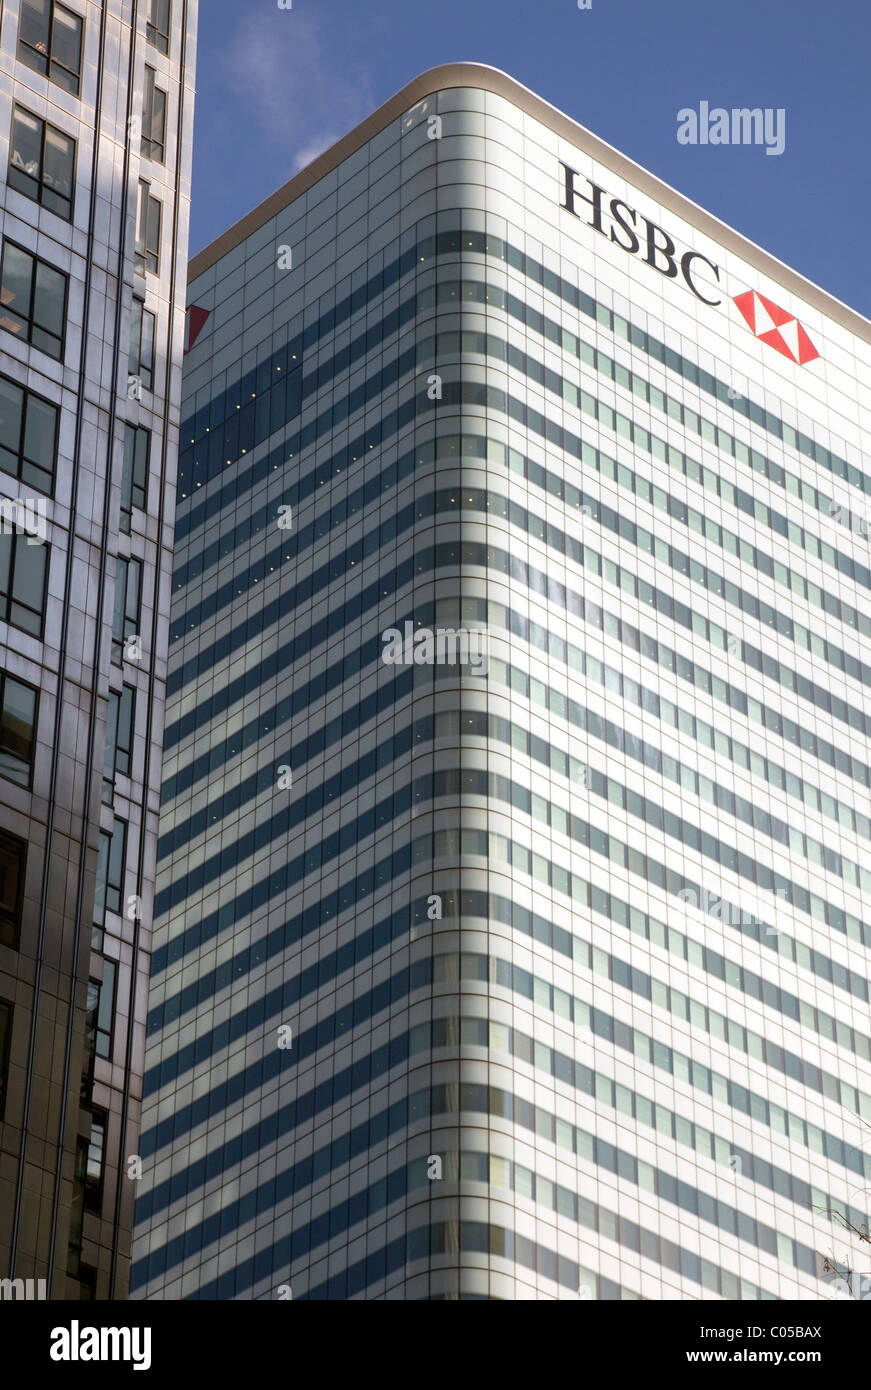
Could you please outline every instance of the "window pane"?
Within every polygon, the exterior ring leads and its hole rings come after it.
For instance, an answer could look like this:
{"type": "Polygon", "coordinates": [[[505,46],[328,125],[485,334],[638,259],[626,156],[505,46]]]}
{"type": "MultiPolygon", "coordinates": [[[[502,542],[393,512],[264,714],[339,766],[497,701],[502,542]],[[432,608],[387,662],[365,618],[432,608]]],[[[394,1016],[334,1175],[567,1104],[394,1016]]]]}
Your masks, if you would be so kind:
{"type": "Polygon", "coordinates": [[[132,304],[130,339],[129,372],[134,375],[139,374],[141,351],[142,321],[143,304],[141,300],[134,298],[132,304]]]}
{"type": "Polygon", "coordinates": [[[134,464],[133,489],[133,504],[141,508],[145,508],[148,472],[149,432],[142,428],[136,430],[136,444],[134,464]]]}
{"type": "Polygon", "coordinates": [[[116,692],[110,691],[108,699],[103,772],[104,780],[113,781],[115,773],[119,707],[119,697],[116,692]]]}
{"type": "MultiPolygon", "coordinates": [[[[35,466],[34,470],[47,476],[36,482],[38,486],[50,488],[54,470],[54,460],[57,429],[57,411],[51,404],[32,396],[28,400],[27,407],[24,446],[24,457],[27,462],[35,466]]],[[[33,477],[25,476],[25,480],[29,482],[34,481],[33,477]]]]}
{"type": "Polygon", "coordinates": [[[20,38],[36,47],[40,45],[47,49],[49,34],[50,0],[22,0],[20,26],[20,38]]]}
{"type": "Polygon", "coordinates": [[[29,318],[32,278],[34,261],[32,257],[7,241],[3,255],[2,286],[0,297],[2,304],[2,316],[0,324],[11,331],[24,337],[23,327],[29,318]]]}
{"type": "Polygon", "coordinates": [[[21,419],[24,394],[22,389],[4,378],[0,378],[0,468],[14,476],[18,474],[18,458],[21,430],[21,419]]]}
{"type": "Polygon", "coordinates": [[[125,610],[127,621],[125,636],[135,634],[138,621],[140,598],[141,572],[141,562],[136,559],[131,559],[128,568],[125,610]]]}
{"type": "MultiPolygon", "coordinates": [[[[100,831],[96,877],[93,920],[95,925],[102,925],[105,917],[105,896],[108,871],[110,836],[107,832],[100,831]]],[[[94,1007],[89,998],[89,1009],[94,1007]]]]}
{"type": "Polygon", "coordinates": [[[37,266],[36,292],[34,312],[34,321],[42,328],[59,338],[63,337],[63,330],[65,295],[65,276],[40,261],[37,266]]]}
{"type": "Polygon", "coordinates": [[[166,93],[155,86],[153,93],[153,100],[151,124],[151,133],[152,147],[151,158],[159,162],[163,162],[164,156],[166,103],[166,93]]]}
{"type": "Polygon", "coordinates": [[[161,201],[148,196],[147,204],[146,250],[148,254],[148,269],[157,272],[160,246],[161,201]]]}
{"type": "Polygon", "coordinates": [[[166,45],[158,40],[168,35],[170,10],[170,0],[149,0],[148,17],[148,40],[157,44],[161,51],[166,52],[166,45]]]}
{"type": "Polygon", "coordinates": [[[0,838],[0,918],[15,919],[18,911],[21,875],[23,867],[23,856],[20,848],[4,838],[0,838]]]}
{"type": "MultiPolygon", "coordinates": [[[[13,542],[13,534],[0,532],[0,597],[6,598],[9,594],[9,590],[11,574],[11,562],[13,542]]],[[[0,608],[0,620],[5,620],[5,614],[1,605],[0,608]]]]}
{"type": "Polygon", "coordinates": [[[150,144],[152,129],[152,117],[154,101],[155,71],[146,65],[144,75],[142,129],[142,142],[143,152],[146,156],[150,156],[150,144]]]}
{"type": "Polygon", "coordinates": [[[57,5],[55,10],[52,34],[52,59],[58,61],[77,76],[80,72],[81,56],[82,23],[80,18],[57,5]]]}
{"type": "Polygon", "coordinates": [[[112,659],[115,664],[121,664],[122,646],[125,635],[126,594],[130,567],[130,562],[120,556],[117,562],[113,617],[113,644],[112,659]]]}
{"type": "Polygon", "coordinates": [[[145,262],[144,258],[146,234],[146,219],[148,196],[148,184],[141,180],[138,187],[138,195],[135,250],[135,268],[138,273],[144,274],[145,268],[145,262]]]}
{"type": "Polygon", "coordinates": [[[30,778],[30,766],[33,754],[33,739],[36,703],[36,692],[31,688],[7,677],[4,683],[2,716],[0,716],[0,775],[7,776],[23,785],[28,785],[30,778]]]}
{"type": "Polygon", "coordinates": [[[116,819],[114,833],[112,834],[109,855],[109,864],[106,893],[106,908],[120,914],[123,888],[123,878],[126,847],[126,825],[116,819]]]}
{"type": "Polygon", "coordinates": [[[129,775],[134,705],[134,688],[125,685],[120,696],[118,714],[117,737],[116,770],[122,775],[129,775]]]}
{"type": "Polygon", "coordinates": [[[99,1198],[102,1179],[105,1136],[105,1120],[94,1115],[91,1124],[91,1137],[87,1155],[85,1205],[93,1209],[99,1210],[99,1198]]]}
{"type": "MultiPolygon", "coordinates": [[[[30,619],[27,623],[27,630],[39,632],[41,628],[41,617],[43,606],[47,549],[45,544],[30,545],[24,536],[20,534],[16,547],[14,571],[14,599],[17,605],[24,605],[38,616],[36,629],[30,619]]],[[[13,615],[13,621],[18,621],[17,617],[13,615]]]]}
{"type": "Polygon", "coordinates": [[[16,106],[13,121],[10,155],[10,184],[33,199],[38,199],[42,145],[43,122],[16,106]]]}
{"type": "Polygon", "coordinates": [[[44,180],[48,194],[54,195],[48,205],[65,216],[69,216],[72,196],[75,146],[74,140],[49,125],[46,134],[46,139],[44,163],[44,180]]]}
{"type": "Polygon", "coordinates": [[[129,519],[125,525],[125,514],[129,515],[133,504],[132,500],[134,465],[134,460],[137,432],[134,427],[127,425],[125,429],[121,492],[122,529],[129,533],[129,519]]]}
{"type": "MultiPolygon", "coordinates": [[[[104,963],[103,980],[100,992],[97,1019],[98,1030],[111,1036],[112,1027],[116,968],[114,962],[107,959],[104,963]]],[[[108,1055],[108,1050],[101,1055],[108,1055]]]]}
{"type": "Polygon", "coordinates": [[[3,1119],[5,1101],[9,1047],[9,1027],[11,1020],[11,1009],[9,1005],[0,1002],[0,1119],[3,1119]]]}
{"type": "Polygon", "coordinates": [[[142,338],[140,362],[140,369],[143,380],[143,385],[150,389],[153,383],[154,349],[155,316],[149,311],[142,309],[142,338]]]}
{"type": "Polygon", "coordinates": [[[19,535],[15,561],[15,598],[36,608],[41,608],[43,596],[47,550],[47,546],[43,544],[31,544],[23,535],[19,535]]]}

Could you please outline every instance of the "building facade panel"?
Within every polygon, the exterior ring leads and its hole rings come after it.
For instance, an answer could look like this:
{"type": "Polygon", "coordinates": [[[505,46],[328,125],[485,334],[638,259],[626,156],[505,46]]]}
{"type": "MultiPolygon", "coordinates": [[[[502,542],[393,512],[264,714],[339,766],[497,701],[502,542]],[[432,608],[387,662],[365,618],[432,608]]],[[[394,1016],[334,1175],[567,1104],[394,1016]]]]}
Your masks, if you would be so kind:
{"type": "Polygon", "coordinates": [[[118,1297],[126,1293],[133,1209],[154,877],[165,673],[168,611],[184,320],[196,0],[6,0],[0,18],[3,82],[0,97],[0,436],[0,676],[3,704],[0,761],[0,836],[4,845],[0,988],[6,1040],[0,1111],[0,1277],[44,1281],[49,1298],[118,1297]]]}

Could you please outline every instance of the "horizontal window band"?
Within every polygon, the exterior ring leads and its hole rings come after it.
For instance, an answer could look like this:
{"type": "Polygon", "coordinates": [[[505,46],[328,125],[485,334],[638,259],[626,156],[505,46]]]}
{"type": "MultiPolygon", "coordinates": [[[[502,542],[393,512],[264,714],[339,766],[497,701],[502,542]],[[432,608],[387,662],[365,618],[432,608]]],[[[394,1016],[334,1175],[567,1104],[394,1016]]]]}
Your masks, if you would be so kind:
{"type": "MultiPolygon", "coordinates": [[[[300,1195],[328,1174],[428,1118],[472,1112],[502,1118],[591,1163],[638,1184],[641,1180],[636,1156],[560,1119],[552,1112],[497,1086],[462,1082],[425,1087],[391,1105],[219,1211],[138,1262],[137,1287],[250,1220],[300,1195]]],[[[808,1183],[642,1095],[579,1063],[576,1089],[704,1156],[809,1212],[821,1204],[831,1220],[842,1206],[808,1183]]],[[[669,1172],[644,1164],[651,1171],[645,1187],[668,1200],[775,1255],[778,1251],[777,1233],[765,1226],[741,1236],[738,1224],[742,1217],[739,1209],[703,1196],[699,1189],[688,1189],[696,1195],[695,1206],[682,1199],[681,1186],[669,1172]]],[[[151,1221],[155,1214],[209,1182],[211,1172],[228,1170],[239,1162],[239,1138],[199,1160],[137,1201],[136,1222],[151,1221]]],[[[495,1027],[484,1019],[442,1017],[407,1033],[409,1062],[415,1054],[445,1046],[489,1046],[495,1027]]],[[[506,1038],[509,1054],[529,1064],[537,1044],[518,1030],[495,1026],[506,1038]]],[[[793,1263],[805,1272],[815,1273],[810,1249],[788,1239],[793,1263]]],[[[563,1065],[552,1064],[555,1076],[572,1086],[566,1069],[569,1059],[555,1053],[563,1065]]],[[[867,1216],[851,1205],[847,1213],[860,1229],[867,1216]]],[[[285,1130],[273,1123],[267,1143],[274,1144],[285,1130]]],[[[293,1104],[280,1112],[285,1125],[293,1104]]],[[[653,1066],[662,1067],[665,1061],[654,1053],[653,1066]]]]}
{"type": "MultiPolygon", "coordinates": [[[[399,384],[404,376],[439,361],[459,356],[461,369],[468,355],[499,361],[594,419],[621,438],[636,444],[654,459],[702,486],[719,500],[765,525],[777,535],[866,588],[871,589],[871,571],[849,554],[838,551],[752,494],[649,431],[645,426],[611,407],[493,332],[453,330],[424,337],[331,406],[295,438],[291,457],[340,426],[352,414],[364,407],[371,409],[377,398],[399,384]]],[[[748,545],[751,563],[775,581],[799,590],[808,600],[808,582],[788,568],[782,578],[771,558],[707,516],[703,518],[692,507],[672,497],[657,498],[659,491],[633,472],[624,482],[625,468],[589,445],[583,456],[584,465],[603,473],[636,494],[646,487],[646,498],[686,526],[698,514],[699,524],[713,531],[716,543],[736,555],[748,545]]],[[[275,525],[275,507],[262,509],[236,530],[238,541],[223,536],[176,570],[173,581],[175,595],[209,565],[226,556],[267,524],[264,515],[275,525]]],[[[301,389],[293,397],[293,413],[281,417],[285,426],[298,414],[307,395],[321,393],[334,374],[333,366],[354,351],[355,343],[302,379],[301,389]]],[[[333,470],[320,464],[296,481],[289,481],[282,500],[297,509],[304,500],[319,492],[333,470]]],[[[521,320],[536,313],[508,294],[474,281],[457,281],[455,293],[464,301],[473,290],[480,298],[510,302],[521,320]]],[[[219,608],[220,603],[211,595],[209,601],[174,617],[171,643],[219,608]]],[[[273,554],[223,589],[232,597],[237,583],[243,593],[284,559],[280,545],[273,554]]],[[[627,370],[627,388],[643,387],[646,402],[653,390],[663,397],[661,408],[674,418],[673,406],[683,417],[685,407],[627,370]]],[[[573,337],[578,357],[585,347],[584,361],[601,369],[601,362],[607,363],[609,381],[617,368],[611,357],[573,337]]],[[[325,534],[322,517],[298,531],[293,542],[295,559],[308,547],[313,534],[325,534]]],[[[849,615],[841,619],[871,637],[871,621],[848,604],[840,603],[838,608],[849,615]]],[[[428,300],[423,291],[403,309],[409,321],[428,300]]],[[[352,494],[360,510],[373,502],[371,485],[352,494]]],[[[835,598],[819,590],[813,600],[828,613],[835,598]]],[[[365,347],[375,331],[388,324],[386,319],[354,340],[365,347]]],[[[208,446],[218,459],[222,446],[221,439],[214,435],[208,446]]],[[[395,332],[397,310],[388,317],[395,332]]],[[[827,516],[831,522],[831,499],[820,499],[830,507],[827,516]]],[[[211,470],[219,473],[230,459],[211,470]]],[[[331,511],[341,514],[342,502],[331,511]]],[[[332,523],[344,525],[344,515],[332,523]]],[[[438,285],[439,293],[451,286],[438,285]]],[[[275,449],[268,456],[275,463],[275,449]]]]}
{"type": "MultiPolygon", "coordinates": [[[[495,265],[507,265],[616,336],[716,399],[720,407],[728,408],[843,480],[871,495],[871,477],[747,398],[735,393],[730,383],[720,380],[558,275],[519,248],[523,233],[512,227],[515,243],[480,231],[477,226],[436,231],[433,217],[416,224],[415,245],[397,256],[398,239],[382,253],[387,264],[278,351],[273,353],[233,386],[183,421],[181,439],[199,438],[235,413],[235,407],[268,390],[277,376],[302,359],[304,353],[412,271],[435,264],[443,257],[481,256],[495,265]]],[[[753,468],[782,487],[788,478],[801,491],[803,482],[774,461],[766,459],[753,450],[753,468]]],[[[200,508],[178,517],[177,542],[205,519],[200,508]]],[[[543,314],[531,324],[552,341],[555,334],[543,314]]],[[[462,208],[443,212],[444,220],[462,218],[462,208]]],[[[733,442],[735,437],[718,427],[718,434],[733,442]]],[[[817,499],[815,505],[823,512],[828,499],[817,499]]]]}
{"type": "MultiPolygon", "coordinates": [[[[225,1208],[136,1263],[135,1288],[194,1253],[241,1224],[302,1193],[333,1170],[365,1154],[429,1117],[478,1113],[504,1119],[596,1165],[639,1183],[642,1169],[650,1169],[644,1187],[688,1210],[673,1175],[641,1163],[632,1155],[560,1119],[551,1112],[496,1086],[463,1083],[425,1087],[384,1109],[225,1208]]],[[[605,1074],[589,1071],[585,1093],[618,1112],[632,1115],[639,1123],[712,1160],[727,1170],[809,1211],[821,1207],[830,1221],[843,1211],[860,1229],[866,1217],[860,1209],[839,1202],[802,1179],[632,1090],[610,1080],[605,1074]]],[[[198,1160],[137,1200],[136,1223],[145,1223],[182,1197],[189,1198],[215,1175],[229,1170],[239,1162],[240,1140],[236,1139],[198,1160]]],[[[410,1045],[410,1056],[424,1047],[444,1045],[450,1035],[472,1045],[485,1045],[470,1033],[487,1021],[446,1017],[432,1022],[433,1038],[419,1041],[426,1024],[416,1029],[418,1045],[410,1045]]],[[[724,1202],[721,1222],[711,1215],[705,1217],[737,1236],[737,1209],[724,1202]]],[[[801,1247],[802,1257],[792,1252],[792,1262],[804,1270],[808,1247],[801,1247]]],[[[269,1145],[286,1132],[283,1122],[277,1131],[271,1126],[269,1145]]],[[[717,1204],[709,1197],[707,1211],[717,1204]]],[[[697,1204],[693,1214],[704,1215],[697,1204]]]]}
{"type": "MultiPolygon", "coordinates": [[[[752,643],[729,633],[670,593],[639,578],[635,570],[618,565],[555,527],[549,527],[552,542],[564,541],[566,556],[621,592],[625,592],[678,625],[689,629],[716,649],[722,649],[858,731],[871,738],[871,715],[792,669],[752,643]]],[[[507,575],[560,608],[583,618],[587,604],[581,593],[498,546],[458,539],[424,547],[361,589],[355,597],[332,608],[326,624],[319,624],[320,641],[337,633],[429,570],[474,565],[507,575]]],[[[758,599],[700,564],[693,565],[688,556],[616,513],[612,515],[615,534],[649,548],[647,552],[693,583],[709,588],[728,605],[760,621],[774,623],[784,637],[818,656],[854,679],[871,686],[871,667],[758,599]]],[[[330,560],[286,592],[267,602],[262,609],[168,675],[167,698],[202,676],[287,614],[313,598],[364,558],[362,542],[349,549],[340,561],[330,560]]],[[[177,739],[175,722],[167,727],[165,749],[177,739]]],[[[247,674],[247,682],[256,689],[256,666],[247,674]]],[[[284,654],[297,650],[293,642],[282,648],[284,654]]],[[[458,388],[479,393],[488,387],[458,388]]],[[[290,664],[298,657],[285,655],[283,664],[290,664]]]]}
{"type": "MultiPolygon", "coordinates": [[[[306,795],[297,799],[295,818],[288,821],[288,827],[338,809],[347,793],[356,794],[361,784],[397,765],[447,732],[439,733],[439,720],[444,726],[446,711],[423,717],[311,787],[315,774],[306,772],[308,739],[283,753],[275,753],[270,764],[234,785],[158,839],[158,863],[171,855],[183,853],[191,841],[213,831],[223,821],[240,815],[251,802],[275,794],[277,765],[291,766],[299,776],[306,775],[306,795]]],[[[581,702],[568,699],[564,717],[599,742],[614,749],[732,818],[738,831],[743,823],[832,875],[871,894],[871,872],[843,854],[711,778],[703,776],[690,765],[663,752],[658,745],[628,732],[622,725],[605,718],[581,702]]],[[[474,707],[464,712],[462,732],[508,746],[543,764],[549,771],[574,782],[582,774],[582,765],[558,745],[529,732],[525,725],[474,707]]],[[[501,684],[510,699],[510,691],[528,693],[529,679],[522,669],[491,659],[488,675],[488,693],[501,684]]],[[[625,809],[626,789],[593,769],[594,791],[612,801],[615,787],[625,809]]],[[[203,853],[203,845],[191,853],[203,853]]]]}
{"type": "MultiPolygon", "coordinates": [[[[484,600],[481,620],[493,632],[498,615],[509,624],[502,629],[529,641],[533,636],[550,658],[637,705],[667,728],[671,726],[717,752],[809,806],[841,825],[844,818],[857,836],[871,840],[871,820],[833,796],[787,770],[768,757],[763,758],[741,741],[674,705],[651,688],[644,686],[538,625],[532,625],[515,610],[484,600]]],[[[372,642],[351,652],[225,739],[194,759],[164,781],[160,795],[164,806],[291,718],[345,684],[349,675],[361,670],[366,662],[378,658],[372,642]]],[[[291,767],[310,759],[384,710],[391,709],[409,694],[421,672],[415,668],[397,670],[392,688],[386,685],[342,713],[291,751],[291,767]]],[[[735,708],[736,702],[726,682],[716,681],[696,663],[690,663],[664,645],[647,641],[643,653],[686,681],[699,684],[710,697],[735,708]]],[[[757,719],[764,727],[807,751],[807,742],[817,736],[759,704],[757,719]]],[[[871,774],[866,767],[819,740],[815,746],[817,758],[868,784],[871,774]]],[[[406,618],[431,627],[439,625],[439,603],[420,604],[406,618]]],[[[548,709],[564,718],[567,698],[549,687],[543,687],[548,709]]],[[[608,632],[616,634],[613,619],[608,632]]],[[[623,623],[626,634],[634,630],[623,623]]]]}
{"type": "MultiPolygon", "coordinates": [[[[805,1273],[819,1273],[821,1265],[811,1247],[781,1234],[757,1218],[654,1165],[639,1161],[634,1154],[557,1120],[567,1132],[568,1149],[579,1157],[578,1178],[583,1177],[584,1168],[609,1172],[687,1213],[805,1273]]],[[[598,1203],[515,1162],[475,1150],[439,1150],[444,1179],[453,1186],[462,1181],[486,1184],[495,1198],[501,1191],[514,1193],[561,1217],[626,1245],[652,1259],[659,1244],[657,1235],[598,1203]]],[[[239,1228],[301,1194],[313,1179],[298,1172],[302,1166],[317,1172],[317,1166],[310,1160],[267,1181],[132,1264],[130,1290],[141,1288],[224,1239],[239,1228]]],[[[417,1198],[429,1188],[428,1158],[424,1156],[390,1169],[386,1175],[348,1198],[332,1204],[316,1218],[295,1226],[290,1240],[291,1266],[361,1223],[371,1221],[397,1201],[417,1198]]],[[[533,1123],[526,1123],[526,1105],[517,1096],[496,1092],[496,1099],[509,1099],[514,1122],[538,1135],[536,1106],[528,1105],[533,1123]]],[[[272,1246],[280,1270],[286,1273],[286,1238],[272,1246]]],[[[490,1097],[486,1113],[504,1117],[504,1104],[494,1106],[490,1097]]],[[[430,1093],[430,1116],[438,1116],[438,1094],[430,1093]]],[[[439,1148],[439,1133],[435,1131],[431,1143],[439,1148]]],[[[724,1272],[713,1262],[719,1282],[724,1272]]],[[[777,1169],[782,1178],[789,1180],[788,1172],[777,1169]]],[[[462,1102],[460,1108],[479,1110],[462,1102]]]]}

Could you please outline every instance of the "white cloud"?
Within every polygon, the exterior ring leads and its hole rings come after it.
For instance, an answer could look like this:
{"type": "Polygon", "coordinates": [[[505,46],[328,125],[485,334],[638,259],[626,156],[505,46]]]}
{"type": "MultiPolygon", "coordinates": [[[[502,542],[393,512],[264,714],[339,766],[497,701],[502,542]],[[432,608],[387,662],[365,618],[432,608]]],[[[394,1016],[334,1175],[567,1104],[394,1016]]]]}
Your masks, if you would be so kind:
{"type": "Polygon", "coordinates": [[[293,171],[297,172],[310,163],[342,137],[352,125],[357,123],[356,120],[351,122],[349,126],[316,136],[293,156],[293,171]]]}
{"type": "Polygon", "coordinates": [[[255,24],[247,17],[231,37],[224,63],[224,79],[228,90],[253,121],[252,139],[260,137],[285,153],[276,163],[276,184],[298,171],[365,117],[375,105],[366,73],[358,68],[333,29],[327,42],[322,38],[321,25],[316,17],[278,9],[267,13],[255,24]]]}

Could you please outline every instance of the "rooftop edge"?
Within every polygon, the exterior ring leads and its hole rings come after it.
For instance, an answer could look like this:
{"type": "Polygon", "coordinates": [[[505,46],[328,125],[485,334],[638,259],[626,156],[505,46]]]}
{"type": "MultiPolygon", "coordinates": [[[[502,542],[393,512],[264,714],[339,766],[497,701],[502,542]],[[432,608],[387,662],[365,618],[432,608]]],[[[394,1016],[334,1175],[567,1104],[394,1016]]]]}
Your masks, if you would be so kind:
{"type": "Polygon", "coordinates": [[[502,96],[663,206],[865,342],[871,343],[870,321],[643,168],[501,70],[478,62],[458,62],[439,65],[417,76],[327,150],[188,261],[188,285],[406,111],[426,97],[450,87],[473,87],[502,96]]]}

